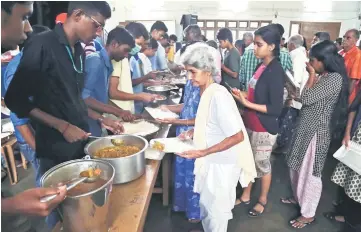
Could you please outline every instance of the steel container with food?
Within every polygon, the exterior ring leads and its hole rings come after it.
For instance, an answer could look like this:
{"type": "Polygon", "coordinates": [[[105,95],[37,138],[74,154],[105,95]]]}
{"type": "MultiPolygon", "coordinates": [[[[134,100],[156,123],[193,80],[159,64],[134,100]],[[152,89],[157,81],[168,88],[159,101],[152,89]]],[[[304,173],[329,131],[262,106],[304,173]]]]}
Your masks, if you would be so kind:
{"type": "Polygon", "coordinates": [[[114,167],[110,163],[100,160],[74,160],[62,163],[50,169],[42,176],[40,181],[42,187],[56,186],[60,183],[66,183],[75,178],[79,178],[80,172],[91,169],[89,168],[102,170],[100,176],[95,182],[89,183],[81,183],[72,189],[68,191],[66,199],[60,204],[56,211],[62,220],[62,231],[83,232],[103,232],[108,230],[111,223],[109,220],[109,199],[112,187],[115,171],[114,167]]]}
{"type": "Polygon", "coordinates": [[[156,86],[150,86],[146,88],[148,92],[155,94],[162,95],[168,97],[169,97],[172,90],[177,90],[178,88],[179,87],[168,85],[158,85],[156,86]]]}
{"type": "Polygon", "coordinates": [[[141,136],[121,134],[121,135],[108,136],[104,138],[97,139],[87,144],[84,149],[85,153],[95,159],[98,159],[106,161],[113,165],[115,169],[115,175],[113,183],[116,184],[126,183],[136,179],[143,175],[145,171],[145,151],[148,147],[148,141],[141,136]],[[122,140],[125,145],[138,147],[141,150],[135,154],[124,157],[114,158],[98,158],[94,157],[95,153],[102,148],[114,146],[111,142],[111,139],[122,140]]]}

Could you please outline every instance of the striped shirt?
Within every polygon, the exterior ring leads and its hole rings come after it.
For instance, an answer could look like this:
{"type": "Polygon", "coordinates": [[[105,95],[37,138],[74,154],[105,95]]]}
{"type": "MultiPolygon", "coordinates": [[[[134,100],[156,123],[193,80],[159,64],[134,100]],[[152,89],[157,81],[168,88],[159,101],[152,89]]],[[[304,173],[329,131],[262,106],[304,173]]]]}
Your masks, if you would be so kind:
{"type": "MultiPolygon", "coordinates": [[[[254,54],[254,49],[248,49],[250,50],[246,50],[242,57],[241,62],[240,77],[240,81],[246,88],[246,92],[248,89],[248,83],[249,81],[252,77],[254,73],[255,69],[258,64],[262,62],[262,60],[261,59],[257,59],[255,55],[254,54]]],[[[280,62],[282,66],[282,67],[285,71],[288,70],[293,71],[292,66],[293,66],[291,57],[289,53],[290,52],[280,51],[280,62]]]]}

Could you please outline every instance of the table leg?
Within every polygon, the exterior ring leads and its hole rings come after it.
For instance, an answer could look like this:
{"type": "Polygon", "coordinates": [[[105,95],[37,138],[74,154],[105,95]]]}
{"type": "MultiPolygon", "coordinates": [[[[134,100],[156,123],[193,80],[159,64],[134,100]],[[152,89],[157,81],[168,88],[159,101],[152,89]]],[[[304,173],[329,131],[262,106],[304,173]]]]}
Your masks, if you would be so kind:
{"type": "Polygon", "coordinates": [[[13,178],[13,174],[11,170],[10,163],[8,158],[8,154],[6,152],[8,151],[4,151],[7,149],[5,147],[1,147],[1,153],[5,160],[7,172],[10,182],[11,185],[15,184],[13,178]]]}
{"type": "Polygon", "coordinates": [[[24,169],[27,169],[27,161],[22,153],[20,153],[21,155],[22,164],[24,169]]]}
{"type": "Polygon", "coordinates": [[[169,175],[170,161],[169,156],[170,155],[166,154],[163,159],[162,162],[162,177],[163,187],[162,185],[163,191],[163,206],[168,206],[169,204],[169,175]]]}
{"type": "Polygon", "coordinates": [[[16,166],[15,159],[12,146],[11,145],[7,145],[6,148],[7,153],[10,161],[10,165],[13,173],[13,177],[14,183],[15,185],[18,181],[17,170],[16,166]]]}

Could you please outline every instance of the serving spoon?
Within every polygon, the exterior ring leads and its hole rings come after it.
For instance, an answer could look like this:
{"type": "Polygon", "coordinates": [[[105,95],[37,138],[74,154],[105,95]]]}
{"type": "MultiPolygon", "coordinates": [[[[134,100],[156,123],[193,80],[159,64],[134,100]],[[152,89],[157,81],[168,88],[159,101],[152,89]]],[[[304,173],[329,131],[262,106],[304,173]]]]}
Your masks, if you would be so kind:
{"type": "MultiPolygon", "coordinates": [[[[68,192],[70,190],[79,184],[84,182],[85,183],[93,183],[98,180],[98,179],[100,176],[100,174],[94,175],[90,177],[86,174],[84,173],[88,171],[84,171],[80,173],[80,177],[75,179],[74,179],[66,184],[66,188],[68,192]]],[[[40,201],[40,202],[44,203],[52,200],[56,198],[58,194],[53,194],[41,198],[40,201]]]]}

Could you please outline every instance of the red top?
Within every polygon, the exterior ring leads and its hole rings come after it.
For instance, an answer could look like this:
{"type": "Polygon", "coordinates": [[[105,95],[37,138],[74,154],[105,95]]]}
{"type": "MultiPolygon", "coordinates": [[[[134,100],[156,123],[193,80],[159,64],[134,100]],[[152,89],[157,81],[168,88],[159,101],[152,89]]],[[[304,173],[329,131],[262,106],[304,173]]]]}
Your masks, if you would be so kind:
{"type": "MultiPolygon", "coordinates": [[[[249,109],[245,109],[243,116],[246,128],[251,130],[255,132],[267,132],[267,131],[262,125],[256,113],[256,111],[249,109]]],[[[249,82],[248,91],[248,93],[247,100],[253,103],[255,102],[254,92],[255,94],[255,87],[259,78],[265,69],[267,65],[262,64],[256,71],[255,73],[249,82]]]]}

